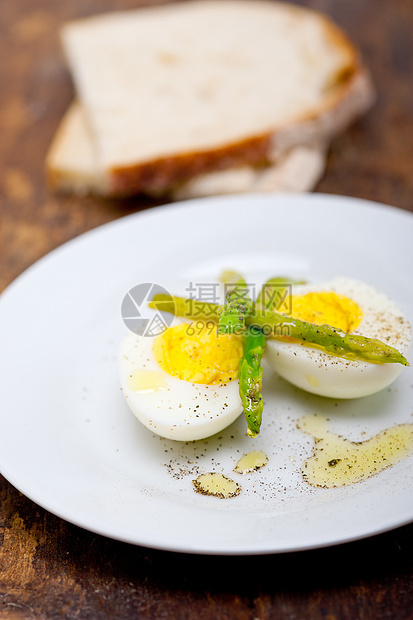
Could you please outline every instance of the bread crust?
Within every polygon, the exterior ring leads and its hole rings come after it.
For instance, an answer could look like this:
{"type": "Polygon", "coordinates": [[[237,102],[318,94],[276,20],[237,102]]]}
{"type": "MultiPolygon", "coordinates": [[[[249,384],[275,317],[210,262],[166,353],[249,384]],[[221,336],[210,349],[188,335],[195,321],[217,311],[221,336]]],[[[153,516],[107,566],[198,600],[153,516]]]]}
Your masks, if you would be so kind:
{"type": "Polygon", "coordinates": [[[265,134],[211,150],[202,152],[191,152],[173,155],[126,167],[112,168],[109,173],[107,192],[112,195],[128,195],[139,192],[151,194],[162,194],[168,191],[173,187],[199,175],[214,171],[225,170],[245,164],[255,167],[268,165],[271,148],[271,134],[265,134]]]}

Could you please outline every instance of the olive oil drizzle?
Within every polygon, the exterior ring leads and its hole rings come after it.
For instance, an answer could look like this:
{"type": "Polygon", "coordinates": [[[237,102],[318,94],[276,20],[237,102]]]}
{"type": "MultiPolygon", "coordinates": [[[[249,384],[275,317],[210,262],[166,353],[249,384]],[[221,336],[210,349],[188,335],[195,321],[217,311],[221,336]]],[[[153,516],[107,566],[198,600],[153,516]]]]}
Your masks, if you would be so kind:
{"type": "Polygon", "coordinates": [[[228,477],[221,473],[210,472],[202,474],[192,481],[194,486],[195,491],[201,494],[217,497],[223,499],[227,499],[239,495],[241,489],[240,485],[228,477]]]}
{"type": "Polygon", "coordinates": [[[368,478],[399,462],[413,452],[413,424],[401,424],[384,430],[369,439],[359,442],[354,442],[332,432],[329,427],[330,421],[326,418],[315,414],[302,417],[297,423],[297,427],[304,432],[314,437],[315,442],[313,454],[305,463],[302,469],[302,475],[307,482],[313,486],[328,488],[338,487],[351,484],[368,478]]]}
{"type": "Polygon", "coordinates": [[[260,450],[256,450],[243,455],[239,460],[234,468],[234,472],[240,474],[245,474],[253,472],[258,470],[265,466],[268,462],[268,457],[264,452],[260,450]]]}
{"type": "Polygon", "coordinates": [[[151,371],[138,369],[130,374],[127,380],[127,385],[132,391],[142,393],[153,393],[159,391],[167,390],[167,385],[163,373],[159,371],[151,371]]]}

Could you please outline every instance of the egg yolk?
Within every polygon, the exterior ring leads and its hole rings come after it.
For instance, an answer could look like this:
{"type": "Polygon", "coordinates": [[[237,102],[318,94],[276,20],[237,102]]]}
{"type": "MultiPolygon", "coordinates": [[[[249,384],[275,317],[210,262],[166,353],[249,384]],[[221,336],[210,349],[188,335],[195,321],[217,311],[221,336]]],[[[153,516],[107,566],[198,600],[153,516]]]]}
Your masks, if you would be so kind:
{"type": "Polygon", "coordinates": [[[154,356],[160,367],[169,374],[187,382],[203,384],[216,384],[229,382],[237,377],[239,363],[243,353],[242,337],[234,335],[218,335],[216,325],[205,324],[198,321],[193,324],[183,323],[166,330],[155,339],[153,347],[154,356]]]}
{"type": "Polygon", "coordinates": [[[301,296],[297,295],[290,296],[290,306],[292,309],[290,316],[297,319],[319,325],[326,324],[344,331],[349,334],[356,329],[360,323],[362,318],[362,310],[355,302],[348,297],[331,292],[311,292],[301,296]]]}

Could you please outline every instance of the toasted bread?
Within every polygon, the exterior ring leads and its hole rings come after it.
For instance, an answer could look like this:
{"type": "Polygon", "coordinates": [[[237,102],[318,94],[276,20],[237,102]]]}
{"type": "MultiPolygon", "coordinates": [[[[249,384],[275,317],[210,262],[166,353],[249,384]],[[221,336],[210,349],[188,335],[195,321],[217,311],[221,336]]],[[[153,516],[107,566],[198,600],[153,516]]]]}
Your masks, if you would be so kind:
{"type": "Polygon", "coordinates": [[[252,183],[241,182],[251,190],[263,172],[279,167],[290,151],[298,146],[325,145],[372,104],[373,88],[355,48],[339,28],[323,15],[300,7],[264,0],[196,0],[192,2],[170,4],[89,18],[67,24],[62,30],[62,40],[81,104],[69,116],[60,130],[48,156],[49,176],[54,184],[80,190],[83,185],[104,195],[128,195],[141,192],[156,195],[185,193],[185,187],[191,187],[191,195],[209,179],[230,179],[228,175],[248,171],[252,183]],[[69,167],[69,144],[75,144],[67,136],[67,123],[76,124],[77,138],[89,155],[88,163],[78,175],[79,166],[69,167]]]}

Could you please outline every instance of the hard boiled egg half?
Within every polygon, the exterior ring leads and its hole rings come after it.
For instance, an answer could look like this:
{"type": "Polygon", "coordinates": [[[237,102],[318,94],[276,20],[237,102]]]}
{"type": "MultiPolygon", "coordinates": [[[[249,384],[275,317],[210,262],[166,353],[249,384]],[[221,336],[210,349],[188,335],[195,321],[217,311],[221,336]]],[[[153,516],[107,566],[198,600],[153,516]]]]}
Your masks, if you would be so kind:
{"type": "Polygon", "coordinates": [[[211,436],[228,426],[239,416],[243,409],[239,395],[237,375],[239,362],[243,353],[242,337],[234,335],[218,335],[215,323],[198,321],[191,323],[176,318],[172,325],[156,337],[140,336],[130,332],[122,342],[119,359],[121,387],[129,407],[144,426],[160,436],[175,440],[196,440],[211,436]]]}
{"type": "MultiPolygon", "coordinates": [[[[409,322],[398,307],[384,294],[371,286],[350,278],[336,278],[328,282],[315,285],[294,285],[289,303],[290,307],[288,314],[293,317],[305,321],[318,324],[327,324],[347,332],[381,340],[406,355],[412,339],[412,332],[409,322]]],[[[403,369],[401,364],[392,363],[378,364],[332,355],[317,347],[291,341],[287,338],[282,339],[268,338],[266,352],[268,362],[279,375],[296,386],[314,394],[335,398],[354,398],[366,396],[384,389],[394,381],[403,369]]]]}

